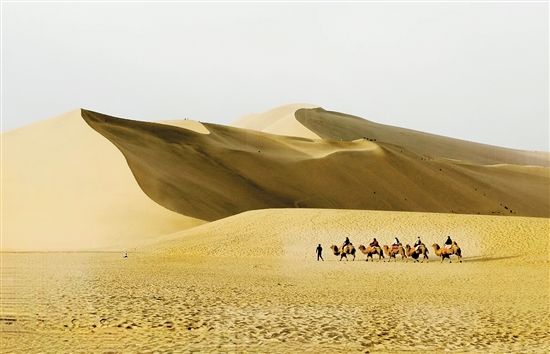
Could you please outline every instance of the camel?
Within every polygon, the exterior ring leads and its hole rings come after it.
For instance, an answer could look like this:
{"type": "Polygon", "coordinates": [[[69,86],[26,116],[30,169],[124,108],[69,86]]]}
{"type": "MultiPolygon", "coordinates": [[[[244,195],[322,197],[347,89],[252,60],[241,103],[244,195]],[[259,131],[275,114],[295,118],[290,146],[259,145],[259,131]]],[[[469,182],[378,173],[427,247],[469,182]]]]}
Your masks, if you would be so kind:
{"type": "Polygon", "coordinates": [[[404,261],[407,257],[406,253],[401,244],[400,242],[397,248],[392,247],[389,247],[386,245],[383,246],[384,251],[389,258],[389,263],[391,260],[391,258],[394,258],[397,262],[396,255],[399,253],[404,261]]]}
{"type": "Polygon", "coordinates": [[[454,240],[450,249],[444,248],[440,248],[440,246],[436,243],[433,244],[434,251],[437,256],[441,258],[442,263],[445,258],[449,258],[449,262],[451,263],[451,259],[450,256],[452,255],[456,255],[460,263],[462,261],[461,248],[459,247],[455,241],[454,240]]]}
{"type": "Polygon", "coordinates": [[[417,262],[420,260],[418,259],[420,255],[423,255],[423,258],[422,263],[425,259],[428,263],[429,256],[428,258],[428,250],[424,244],[422,242],[416,249],[407,244],[405,248],[406,254],[407,256],[412,258],[417,262]]]}
{"type": "Polygon", "coordinates": [[[336,256],[340,255],[340,261],[345,257],[348,261],[347,254],[353,255],[353,260],[355,260],[355,255],[356,251],[355,247],[351,244],[349,244],[343,249],[342,250],[342,246],[338,247],[335,245],[330,246],[330,247],[334,254],[336,256]]]}
{"type": "Polygon", "coordinates": [[[364,245],[360,245],[358,248],[362,253],[366,255],[366,259],[367,263],[370,256],[371,261],[373,261],[373,255],[378,255],[379,257],[379,262],[381,258],[385,258],[383,252],[383,250],[378,246],[373,246],[375,247],[370,246],[366,247],[364,245]]]}

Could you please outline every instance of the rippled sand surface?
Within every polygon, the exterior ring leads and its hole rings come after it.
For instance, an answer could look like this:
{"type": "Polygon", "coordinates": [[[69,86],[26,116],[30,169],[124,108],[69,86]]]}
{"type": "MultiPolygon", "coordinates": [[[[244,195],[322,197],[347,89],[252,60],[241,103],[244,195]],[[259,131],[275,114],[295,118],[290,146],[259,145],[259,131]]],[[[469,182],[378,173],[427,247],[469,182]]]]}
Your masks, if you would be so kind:
{"type": "Polygon", "coordinates": [[[442,263],[434,259],[428,263],[380,262],[366,263],[360,255],[356,261],[340,262],[333,255],[325,254],[325,262],[280,259],[274,258],[180,257],[132,252],[126,260],[118,253],[29,253],[2,255],[2,353],[85,353],[292,352],[479,352],[547,353],[549,344],[549,298],[548,263],[528,261],[515,257],[465,259],[463,263],[442,263]]]}

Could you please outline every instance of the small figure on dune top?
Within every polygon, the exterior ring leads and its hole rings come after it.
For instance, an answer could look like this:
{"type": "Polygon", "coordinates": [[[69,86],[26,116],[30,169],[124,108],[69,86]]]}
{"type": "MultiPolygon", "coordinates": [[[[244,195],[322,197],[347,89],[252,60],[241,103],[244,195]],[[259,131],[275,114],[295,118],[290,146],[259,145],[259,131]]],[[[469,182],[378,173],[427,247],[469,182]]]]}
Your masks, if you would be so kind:
{"type": "Polygon", "coordinates": [[[320,243],[316,249],[317,255],[317,260],[318,262],[320,258],[323,262],[324,260],[322,256],[322,250],[323,250],[321,246],[321,245],[320,243]]]}

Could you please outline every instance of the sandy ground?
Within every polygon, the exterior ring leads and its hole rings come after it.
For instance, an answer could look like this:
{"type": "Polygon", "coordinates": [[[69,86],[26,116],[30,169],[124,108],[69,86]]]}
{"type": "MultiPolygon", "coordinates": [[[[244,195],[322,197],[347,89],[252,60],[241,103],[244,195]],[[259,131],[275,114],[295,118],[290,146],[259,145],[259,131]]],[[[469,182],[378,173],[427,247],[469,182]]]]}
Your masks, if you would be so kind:
{"type": "Polygon", "coordinates": [[[547,353],[549,345],[549,220],[541,218],[501,217],[410,213],[319,210],[266,210],[246,213],[198,227],[130,250],[127,260],[119,253],[2,253],[2,353],[41,352],[45,353],[262,352],[356,352],[547,353]],[[362,253],[353,261],[340,261],[328,252],[329,243],[340,243],[347,235],[355,245],[367,243],[374,234],[384,245],[397,235],[404,242],[413,242],[417,233],[427,242],[442,241],[450,233],[463,249],[464,262],[441,263],[431,252],[429,263],[397,262],[365,262],[362,253]],[[325,262],[315,260],[315,246],[323,243],[325,262]]]}

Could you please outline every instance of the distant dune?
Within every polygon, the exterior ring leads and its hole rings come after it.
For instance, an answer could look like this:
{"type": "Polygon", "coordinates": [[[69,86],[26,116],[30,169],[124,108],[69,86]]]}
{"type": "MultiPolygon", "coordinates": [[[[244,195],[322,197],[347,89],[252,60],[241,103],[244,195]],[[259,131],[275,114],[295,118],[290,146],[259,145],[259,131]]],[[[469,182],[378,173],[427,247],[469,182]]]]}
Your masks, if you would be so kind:
{"type": "Polygon", "coordinates": [[[232,127],[242,128],[260,131],[273,134],[293,136],[314,139],[320,139],[321,137],[297,120],[295,113],[299,110],[319,107],[317,105],[301,103],[303,104],[291,104],[275,108],[263,113],[257,114],[249,114],[231,123],[232,127]]]}
{"type": "Polygon", "coordinates": [[[375,123],[356,116],[335,112],[327,111],[321,108],[313,109],[300,109],[296,111],[296,119],[307,128],[324,139],[351,140],[363,138],[374,139],[378,142],[393,144],[415,153],[429,157],[441,157],[463,161],[471,163],[487,165],[502,164],[529,165],[550,167],[550,153],[526,151],[498,147],[430,134],[402,128],[375,123]]]}

